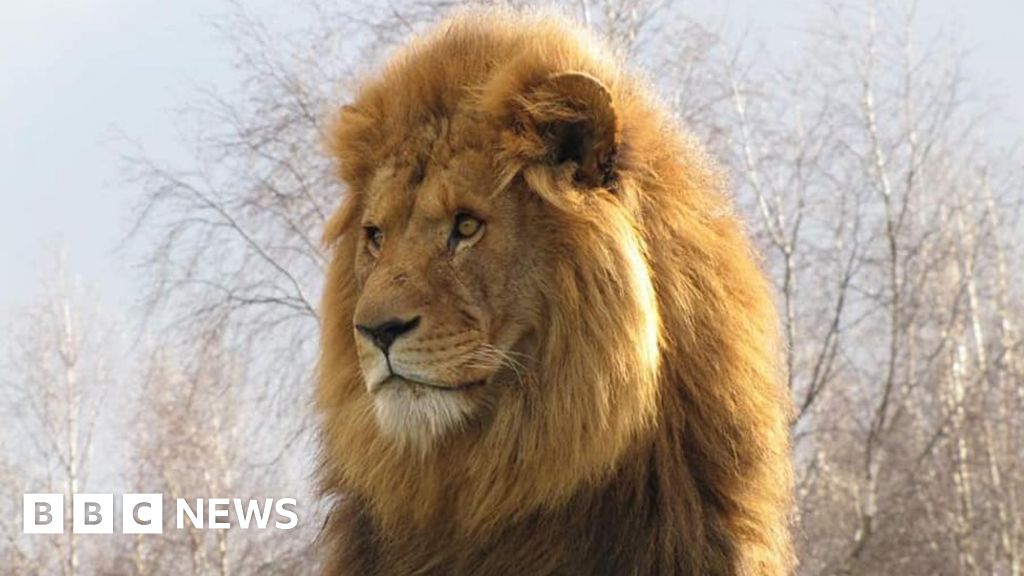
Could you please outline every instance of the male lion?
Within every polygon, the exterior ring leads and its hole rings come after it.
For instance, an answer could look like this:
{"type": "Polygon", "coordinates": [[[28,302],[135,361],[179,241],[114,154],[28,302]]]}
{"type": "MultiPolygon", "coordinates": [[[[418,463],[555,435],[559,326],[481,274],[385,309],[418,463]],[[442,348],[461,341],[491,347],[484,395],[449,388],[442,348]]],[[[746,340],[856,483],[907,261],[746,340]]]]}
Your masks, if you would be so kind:
{"type": "Polygon", "coordinates": [[[354,575],[785,574],[793,565],[787,523],[791,484],[787,393],[780,384],[778,323],[768,288],[714,166],[651,96],[651,90],[626,72],[592,37],[558,17],[490,11],[464,14],[407,48],[360,88],[353,104],[342,108],[329,140],[349,193],[324,232],[333,252],[323,300],[323,342],[317,403],[322,422],[322,490],[334,503],[322,537],[329,543],[328,572],[354,575]]]}

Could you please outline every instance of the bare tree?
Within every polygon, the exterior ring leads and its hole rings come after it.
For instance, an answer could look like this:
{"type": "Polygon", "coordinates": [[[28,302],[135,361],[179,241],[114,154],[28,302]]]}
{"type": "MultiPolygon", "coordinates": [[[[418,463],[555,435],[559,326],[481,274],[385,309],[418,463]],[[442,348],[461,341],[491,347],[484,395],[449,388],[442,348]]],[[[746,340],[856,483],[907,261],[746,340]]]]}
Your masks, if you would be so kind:
{"type": "MultiPolygon", "coordinates": [[[[63,536],[49,539],[54,551],[33,550],[35,570],[49,565],[41,554],[54,557],[60,573],[72,576],[81,573],[82,546],[71,528],[72,495],[82,491],[87,482],[94,449],[94,440],[110,378],[105,356],[110,346],[110,332],[97,312],[87,307],[82,289],[68,276],[61,256],[56,270],[37,304],[24,312],[19,320],[10,355],[11,371],[6,392],[10,409],[17,411],[17,439],[25,444],[30,453],[18,455],[28,463],[24,473],[28,481],[25,492],[47,491],[63,493],[65,503],[63,536]]],[[[19,556],[28,553],[17,547],[19,556]]]]}
{"type": "MultiPolygon", "coordinates": [[[[1012,332],[1020,311],[1006,305],[986,306],[983,295],[1008,285],[1004,261],[1022,200],[1018,175],[1004,163],[1001,189],[984,182],[999,151],[984,142],[984,108],[969,100],[962,57],[944,37],[921,44],[913,37],[917,20],[914,2],[831,3],[810,40],[809,57],[793,69],[760,71],[745,84],[731,79],[733,113],[731,169],[740,179],[739,199],[748,212],[778,285],[788,346],[787,365],[797,408],[794,432],[798,460],[802,572],[810,574],[937,573],[1019,573],[1020,533],[1000,526],[1019,526],[1015,489],[1009,489],[992,439],[997,425],[1003,437],[1019,438],[1019,424],[992,414],[1020,405],[1003,394],[1022,385],[990,361],[993,345],[1012,358],[1020,339],[1012,332]],[[1008,334],[1012,334],[996,342],[986,333],[1008,334]],[[991,514],[980,511],[1002,501],[991,514]]],[[[735,59],[723,76],[734,78],[735,59]]],[[[1006,448],[1020,455],[1019,443],[1006,448]]]]}

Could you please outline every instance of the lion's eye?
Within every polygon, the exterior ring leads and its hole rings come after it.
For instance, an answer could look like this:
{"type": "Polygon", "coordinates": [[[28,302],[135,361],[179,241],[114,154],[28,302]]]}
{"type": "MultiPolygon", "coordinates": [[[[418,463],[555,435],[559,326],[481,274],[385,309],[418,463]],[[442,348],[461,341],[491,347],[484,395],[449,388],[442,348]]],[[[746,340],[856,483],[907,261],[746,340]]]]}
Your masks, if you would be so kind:
{"type": "Polygon", "coordinates": [[[484,224],[478,219],[466,213],[459,213],[456,217],[452,233],[453,239],[461,241],[471,238],[478,234],[484,224]]]}
{"type": "Polygon", "coordinates": [[[380,250],[384,239],[383,233],[378,227],[369,226],[364,228],[366,235],[366,237],[372,252],[376,252],[380,250]]]}

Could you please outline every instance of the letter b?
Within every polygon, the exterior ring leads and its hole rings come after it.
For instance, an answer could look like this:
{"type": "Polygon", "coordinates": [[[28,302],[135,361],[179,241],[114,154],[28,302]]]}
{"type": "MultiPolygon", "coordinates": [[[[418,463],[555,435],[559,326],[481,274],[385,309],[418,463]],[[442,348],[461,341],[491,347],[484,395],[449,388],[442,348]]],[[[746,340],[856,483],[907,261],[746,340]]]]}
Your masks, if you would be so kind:
{"type": "Polygon", "coordinates": [[[64,502],[62,494],[46,494],[28,493],[23,495],[23,534],[58,534],[63,533],[64,527],[64,502]]]}
{"type": "Polygon", "coordinates": [[[74,533],[97,534],[113,534],[113,494],[73,494],[73,529],[74,533]]]}

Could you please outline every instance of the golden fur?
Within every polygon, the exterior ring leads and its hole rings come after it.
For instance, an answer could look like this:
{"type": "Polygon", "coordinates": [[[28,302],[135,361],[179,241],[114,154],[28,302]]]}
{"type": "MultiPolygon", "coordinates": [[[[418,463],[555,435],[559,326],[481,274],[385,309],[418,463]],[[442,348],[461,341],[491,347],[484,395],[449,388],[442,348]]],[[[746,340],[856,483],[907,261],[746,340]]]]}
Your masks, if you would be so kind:
{"type": "Polygon", "coordinates": [[[322,488],[334,505],[324,531],[331,574],[786,574],[793,564],[788,527],[791,484],[787,393],[779,382],[777,321],[770,292],[714,167],[700,149],[598,43],[569,22],[553,16],[492,11],[466,13],[408,47],[361,87],[352,105],[343,108],[329,138],[349,194],[324,233],[333,251],[323,302],[323,345],[317,403],[322,422],[322,488]],[[386,320],[400,320],[407,330],[384,353],[367,334],[386,320]]]}

